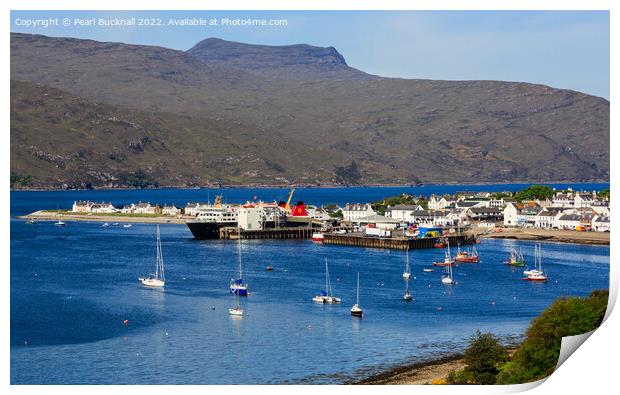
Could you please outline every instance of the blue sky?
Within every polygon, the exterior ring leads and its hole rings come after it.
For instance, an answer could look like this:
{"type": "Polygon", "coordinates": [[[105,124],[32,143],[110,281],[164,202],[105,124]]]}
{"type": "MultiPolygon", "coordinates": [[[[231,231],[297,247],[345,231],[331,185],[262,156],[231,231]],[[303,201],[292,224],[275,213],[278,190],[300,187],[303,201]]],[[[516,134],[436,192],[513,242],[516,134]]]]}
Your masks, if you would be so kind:
{"type": "Polygon", "coordinates": [[[272,45],[304,43],[321,46],[334,46],[345,58],[349,65],[370,73],[391,77],[466,80],[476,79],[522,81],[576,90],[610,99],[610,49],[609,15],[608,11],[300,11],[26,11],[12,11],[10,31],[162,46],[182,50],[188,49],[203,38],[214,37],[243,42],[272,45]],[[162,18],[165,27],[81,27],[71,26],[28,28],[16,25],[16,19],[57,18],[80,18],[162,18]],[[167,27],[168,18],[232,18],[287,19],[287,27],[167,27]]]}

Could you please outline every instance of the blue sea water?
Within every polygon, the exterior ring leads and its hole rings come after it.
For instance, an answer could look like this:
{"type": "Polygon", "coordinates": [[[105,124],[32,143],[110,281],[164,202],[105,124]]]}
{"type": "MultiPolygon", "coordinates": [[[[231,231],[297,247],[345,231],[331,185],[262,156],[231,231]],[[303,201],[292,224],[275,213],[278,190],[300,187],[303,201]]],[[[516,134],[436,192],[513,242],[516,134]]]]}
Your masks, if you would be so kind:
{"type": "MultiPolygon", "coordinates": [[[[23,220],[11,219],[11,384],[225,384],[338,383],[358,379],[398,364],[428,360],[462,350],[475,330],[496,332],[505,342],[518,341],[532,319],[559,296],[583,296],[609,285],[609,247],[543,243],[543,264],[551,281],[538,285],[521,280],[522,273],[503,264],[512,247],[523,248],[527,260],[533,262],[534,243],[510,240],[484,240],[477,246],[482,262],[455,268],[455,286],[441,285],[439,268],[430,274],[421,270],[442,257],[442,250],[411,251],[413,303],[404,303],[402,273],[405,257],[402,251],[316,245],[308,241],[248,240],[241,243],[243,263],[252,294],[241,301],[246,314],[243,318],[230,317],[227,310],[236,303],[227,288],[237,268],[237,244],[233,241],[195,241],[185,225],[160,225],[167,280],[165,290],[146,289],[138,285],[137,277],[152,272],[155,260],[155,225],[135,223],[132,228],[102,227],[100,223],[69,222],[66,227],[56,227],[50,221],[28,226],[23,220]],[[310,299],[324,288],[324,257],[328,257],[334,291],[344,302],[340,305],[314,305],[310,299]],[[366,314],[362,320],[350,316],[349,309],[355,301],[356,272],[360,272],[360,303],[366,314]],[[271,273],[265,270],[267,264],[275,268],[271,273]]],[[[75,199],[124,201],[181,202],[196,200],[205,190],[153,190],[141,191],[11,192],[11,214],[17,215],[43,208],[65,207],[75,199]]],[[[402,190],[344,188],[299,190],[299,198],[310,203],[366,201],[398,193],[402,190]]],[[[258,196],[266,200],[286,196],[287,190],[225,190],[230,202],[258,196]]]]}

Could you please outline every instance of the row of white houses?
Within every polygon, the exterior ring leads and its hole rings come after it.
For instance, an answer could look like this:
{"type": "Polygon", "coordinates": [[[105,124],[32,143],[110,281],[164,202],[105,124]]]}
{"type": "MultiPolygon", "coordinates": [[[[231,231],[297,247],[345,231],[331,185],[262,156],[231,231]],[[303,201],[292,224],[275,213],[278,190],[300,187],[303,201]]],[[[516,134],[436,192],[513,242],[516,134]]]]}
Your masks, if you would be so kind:
{"type": "Polygon", "coordinates": [[[136,214],[159,214],[172,216],[176,216],[182,214],[182,210],[172,205],[153,205],[148,202],[142,202],[134,203],[118,208],[109,203],[97,203],[89,201],[75,201],[71,211],[75,213],[113,213],[136,214]]]}
{"type": "Polygon", "coordinates": [[[510,204],[503,210],[503,220],[504,226],[508,226],[529,227],[547,229],[589,230],[605,232],[610,230],[610,217],[609,208],[596,210],[594,207],[567,208],[563,207],[544,207],[531,201],[530,203],[510,204]]]}

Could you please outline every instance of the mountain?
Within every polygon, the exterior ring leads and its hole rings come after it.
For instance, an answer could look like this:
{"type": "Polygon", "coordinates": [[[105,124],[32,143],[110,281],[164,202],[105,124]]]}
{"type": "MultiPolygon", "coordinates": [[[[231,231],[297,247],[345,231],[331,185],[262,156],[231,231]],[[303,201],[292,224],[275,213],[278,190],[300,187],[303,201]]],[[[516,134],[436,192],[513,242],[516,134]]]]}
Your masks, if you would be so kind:
{"type": "Polygon", "coordinates": [[[574,91],[518,82],[413,80],[375,77],[350,68],[335,49],[297,45],[277,47],[257,46],[206,39],[187,52],[157,47],[19,34],[11,34],[11,170],[17,185],[60,187],[65,185],[122,186],[144,183],[171,186],[222,184],[276,184],[437,183],[572,181],[605,181],[609,179],[609,101],[574,91]],[[108,119],[120,119],[143,127],[137,130],[108,119]],[[52,159],[65,157],[64,167],[52,159]]]}
{"type": "Polygon", "coordinates": [[[270,79],[309,80],[342,79],[371,79],[375,77],[348,66],[343,56],[333,47],[323,48],[304,44],[281,46],[253,45],[227,41],[215,38],[208,38],[198,43],[187,52],[197,58],[209,64],[230,67],[255,73],[270,79]]]}

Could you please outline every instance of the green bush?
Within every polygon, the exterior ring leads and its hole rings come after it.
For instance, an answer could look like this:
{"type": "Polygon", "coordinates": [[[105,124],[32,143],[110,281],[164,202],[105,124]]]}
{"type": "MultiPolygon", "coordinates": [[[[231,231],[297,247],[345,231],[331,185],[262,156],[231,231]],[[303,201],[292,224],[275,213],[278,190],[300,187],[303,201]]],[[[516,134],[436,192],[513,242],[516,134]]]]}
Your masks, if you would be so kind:
{"type": "Polygon", "coordinates": [[[526,333],[526,339],[521,345],[510,362],[503,366],[496,380],[500,384],[512,384],[530,382],[544,378],[553,373],[559,358],[562,337],[582,334],[594,330],[601,324],[606,310],[608,298],[608,290],[592,292],[588,298],[565,298],[559,299],[534,320],[526,333]]]}
{"type": "Polygon", "coordinates": [[[500,366],[508,360],[508,353],[505,347],[501,345],[499,339],[494,335],[490,333],[482,333],[478,331],[472,336],[468,347],[465,352],[464,360],[467,365],[463,370],[451,372],[445,380],[450,384],[496,384],[496,377],[500,370],[500,366]]]}

